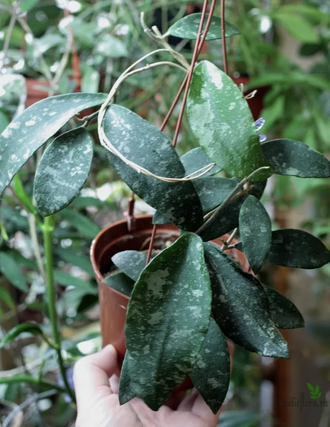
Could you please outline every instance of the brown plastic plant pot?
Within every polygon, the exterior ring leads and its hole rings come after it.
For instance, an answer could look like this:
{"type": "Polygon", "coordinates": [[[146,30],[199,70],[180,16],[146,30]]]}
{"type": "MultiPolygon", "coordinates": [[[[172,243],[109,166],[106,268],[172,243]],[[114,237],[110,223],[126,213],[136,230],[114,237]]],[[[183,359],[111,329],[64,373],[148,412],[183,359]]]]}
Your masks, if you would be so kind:
{"type": "MultiPolygon", "coordinates": [[[[106,274],[110,271],[112,265],[111,261],[111,257],[119,252],[127,250],[146,250],[148,247],[153,227],[152,220],[152,215],[146,215],[135,218],[135,226],[134,231],[129,232],[128,228],[128,224],[126,219],[113,223],[101,231],[94,240],[91,247],[91,260],[99,288],[99,297],[101,312],[101,320],[102,346],[113,344],[117,350],[120,362],[122,361],[126,351],[124,330],[126,317],[126,313],[129,297],[118,291],[113,289],[107,285],[102,283],[106,274]]],[[[164,241],[171,239],[173,241],[177,239],[179,235],[179,230],[174,224],[168,224],[164,225],[158,225],[154,247],[155,250],[163,248],[164,241]]],[[[249,265],[244,254],[237,250],[229,250],[227,253],[236,261],[240,263],[241,267],[246,271],[249,271],[249,265]]],[[[222,246],[221,240],[217,239],[212,242],[222,246]]]]}

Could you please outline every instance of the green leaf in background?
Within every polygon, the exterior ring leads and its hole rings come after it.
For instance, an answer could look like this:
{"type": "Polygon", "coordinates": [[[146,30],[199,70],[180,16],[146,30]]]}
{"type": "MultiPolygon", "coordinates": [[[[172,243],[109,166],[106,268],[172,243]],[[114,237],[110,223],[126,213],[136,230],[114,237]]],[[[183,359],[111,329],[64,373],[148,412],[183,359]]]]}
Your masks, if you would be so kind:
{"type": "Polygon", "coordinates": [[[54,270],[54,277],[55,281],[62,285],[67,287],[71,286],[78,290],[84,291],[91,294],[96,294],[97,292],[97,288],[93,287],[90,283],[78,277],[73,276],[70,274],[60,270],[54,270]]]}
{"type": "Polygon", "coordinates": [[[61,217],[67,221],[71,226],[79,231],[83,237],[91,238],[92,239],[101,231],[99,227],[87,217],[78,212],[73,210],[68,207],[60,212],[61,217]]]}
{"type": "MultiPolygon", "coordinates": [[[[156,128],[136,114],[129,110],[118,105],[112,105],[107,111],[103,123],[105,134],[114,146],[131,161],[155,174],[172,178],[182,178],[185,174],[184,168],[176,152],[168,138],[156,128]]],[[[147,203],[164,214],[181,229],[194,231],[202,224],[202,209],[192,182],[186,182],[168,183],[137,172],[112,153],[107,152],[110,161],[127,185],[141,198],[147,203]]]]}
{"type": "Polygon", "coordinates": [[[20,4],[20,12],[22,13],[30,11],[33,7],[39,3],[39,0],[22,0],[22,2],[20,4]]]}
{"type": "Polygon", "coordinates": [[[82,69],[82,79],[81,88],[82,92],[97,93],[99,89],[100,83],[100,74],[97,70],[90,66],[86,64],[83,64],[82,69]]]}
{"type": "Polygon", "coordinates": [[[9,121],[6,115],[0,110],[0,132],[1,134],[8,125],[9,125],[9,121]]]}
{"type": "Polygon", "coordinates": [[[193,233],[185,233],[168,248],[164,250],[153,259],[143,271],[134,287],[128,307],[126,322],[126,345],[130,359],[129,363],[123,364],[124,377],[130,381],[120,381],[119,394],[121,405],[136,395],[143,399],[151,409],[156,410],[165,403],[171,393],[172,389],[180,385],[191,370],[207,333],[211,311],[211,292],[208,272],[205,264],[203,246],[201,239],[193,233]]]}
{"type": "Polygon", "coordinates": [[[271,225],[271,221],[266,210],[260,201],[255,197],[250,195],[245,200],[240,210],[239,219],[239,230],[244,252],[251,267],[255,274],[257,274],[267,258],[270,249],[272,234],[271,225]]]}
{"type": "Polygon", "coordinates": [[[121,272],[117,272],[117,273],[110,274],[109,276],[105,277],[102,283],[103,283],[120,292],[128,296],[130,296],[132,292],[135,282],[125,274],[121,272]]]}
{"type": "Polygon", "coordinates": [[[37,210],[33,204],[32,201],[31,197],[27,194],[24,188],[21,180],[19,176],[19,174],[16,174],[13,181],[15,194],[19,200],[23,205],[27,211],[35,215],[37,214],[37,210]]]}
{"type": "Polygon", "coordinates": [[[295,305],[287,298],[275,289],[269,286],[263,285],[264,291],[265,291],[269,301],[270,311],[272,319],[276,327],[282,329],[289,329],[300,328],[304,327],[304,320],[301,314],[295,305]]]}
{"type": "MultiPolygon", "coordinates": [[[[261,146],[250,109],[240,90],[231,78],[209,61],[202,61],[195,67],[187,101],[187,111],[189,124],[200,145],[215,163],[233,176],[240,178],[244,178],[260,167],[269,165],[263,155],[261,146]]],[[[271,170],[267,171],[262,171],[255,176],[253,180],[263,180],[271,176],[271,170]]]]}
{"type": "Polygon", "coordinates": [[[13,120],[0,136],[0,196],[5,188],[9,185],[13,177],[35,152],[39,148],[72,117],[79,112],[88,108],[102,104],[106,100],[106,95],[102,94],[75,93],[50,97],[34,104],[13,120]],[[23,126],[26,133],[22,132],[23,126]]]}
{"type": "Polygon", "coordinates": [[[50,144],[45,151],[38,165],[34,182],[34,193],[37,207],[39,212],[44,216],[49,216],[65,208],[78,194],[88,178],[91,166],[93,154],[93,141],[89,133],[83,128],[77,128],[61,135],[50,144]]]}
{"type": "Polygon", "coordinates": [[[300,16],[296,13],[282,13],[280,7],[280,11],[273,15],[273,19],[277,21],[282,25],[284,29],[296,39],[302,42],[309,43],[316,43],[319,41],[319,37],[316,31],[310,23],[304,17],[300,16]]]}
{"type": "Polygon", "coordinates": [[[126,251],[120,252],[114,255],[111,259],[114,264],[130,278],[135,281],[137,281],[142,271],[146,265],[147,258],[147,254],[134,250],[128,250],[126,251]]]}
{"type": "Polygon", "coordinates": [[[226,396],[229,385],[230,375],[230,364],[228,346],[227,341],[216,322],[211,317],[208,331],[196,360],[191,371],[190,376],[196,388],[212,411],[215,413],[219,410],[226,396]]]}
{"type": "Polygon", "coordinates": [[[116,58],[124,57],[128,56],[128,51],[125,43],[120,39],[109,34],[105,34],[97,43],[95,47],[95,53],[101,54],[103,57],[116,58]]]}
{"type": "Polygon", "coordinates": [[[54,246],[54,251],[58,257],[59,256],[65,262],[78,267],[89,274],[90,276],[94,276],[94,271],[91,262],[89,258],[81,254],[78,249],[74,248],[64,248],[57,246],[55,248],[54,246]]]}
{"type": "Polygon", "coordinates": [[[304,178],[325,178],[330,177],[330,162],[324,155],[300,142],[288,139],[280,139],[276,140],[272,140],[262,144],[263,153],[266,158],[273,167],[276,174],[285,175],[296,176],[304,178]]]}
{"type": "Polygon", "coordinates": [[[212,312],[215,320],[225,335],[235,343],[250,351],[255,352],[261,355],[271,357],[280,357],[289,358],[287,344],[273,323],[270,315],[268,299],[261,284],[256,277],[243,271],[238,264],[231,259],[228,255],[212,244],[204,243],[207,264],[209,269],[213,294],[212,312]]]}
{"type": "MultiPolygon", "coordinates": [[[[0,301],[2,301],[9,309],[13,309],[15,308],[15,304],[9,292],[4,288],[0,286],[0,301]]],[[[1,303],[0,306],[1,308],[1,303]]]]}
{"type": "Polygon", "coordinates": [[[286,267],[296,268],[311,269],[318,268],[330,262],[330,252],[322,242],[322,241],[305,231],[293,229],[280,229],[272,232],[272,241],[270,251],[267,260],[269,262],[286,267]]]}
{"type": "Polygon", "coordinates": [[[23,323],[18,325],[9,331],[5,336],[0,343],[0,348],[2,348],[6,345],[10,343],[14,340],[22,333],[30,333],[34,335],[44,336],[43,332],[41,328],[38,324],[32,323],[23,323]]]}
{"type": "Polygon", "coordinates": [[[25,293],[29,292],[29,289],[25,279],[16,261],[4,252],[0,252],[0,270],[10,283],[18,289],[25,293]]]}
{"type": "MultiPolygon", "coordinates": [[[[197,37],[202,14],[200,13],[195,13],[189,15],[182,18],[176,22],[169,28],[168,33],[173,36],[181,38],[195,40],[197,37]]],[[[222,37],[221,19],[219,17],[213,16],[211,22],[206,38],[206,40],[210,40],[221,39],[222,37]]],[[[225,37],[229,37],[240,34],[239,30],[232,24],[226,21],[225,22],[225,37]]],[[[207,13],[204,20],[203,29],[205,29],[206,23],[209,16],[207,13]]]]}
{"type": "MultiPolygon", "coordinates": [[[[189,175],[213,163],[214,163],[200,146],[189,151],[183,155],[180,159],[185,169],[186,175],[189,175]]],[[[216,164],[208,173],[203,176],[204,177],[214,175],[222,170],[216,164]]]]}
{"type": "Polygon", "coordinates": [[[309,383],[307,383],[308,388],[314,393],[314,387],[309,383]]]}
{"type": "Polygon", "coordinates": [[[255,427],[259,426],[260,422],[266,415],[261,415],[248,411],[228,411],[221,414],[220,420],[217,427],[255,427]]]}

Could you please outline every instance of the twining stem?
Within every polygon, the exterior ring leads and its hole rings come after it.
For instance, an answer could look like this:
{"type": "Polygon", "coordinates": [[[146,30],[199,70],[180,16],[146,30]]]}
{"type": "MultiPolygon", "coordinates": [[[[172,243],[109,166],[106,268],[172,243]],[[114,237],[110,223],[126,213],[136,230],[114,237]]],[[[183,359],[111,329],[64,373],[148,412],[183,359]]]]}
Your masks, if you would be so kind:
{"type": "Polygon", "coordinates": [[[1,378],[0,379],[0,385],[3,384],[24,383],[28,383],[52,388],[57,390],[61,392],[66,392],[67,390],[59,385],[53,382],[46,380],[40,380],[39,378],[35,378],[28,375],[21,375],[17,376],[1,378]]]}
{"type": "Polygon", "coordinates": [[[204,230],[217,220],[220,214],[223,210],[233,199],[236,195],[244,186],[250,179],[262,170],[270,169],[269,168],[269,166],[263,166],[254,171],[248,176],[245,178],[239,183],[237,185],[227,197],[221,205],[215,210],[213,214],[196,232],[196,234],[200,235],[204,230]]]}
{"type": "Polygon", "coordinates": [[[222,47],[223,55],[224,71],[227,75],[228,73],[228,67],[227,50],[226,46],[225,27],[225,0],[221,0],[221,21],[222,41],[222,47]]]}
{"type": "Polygon", "coordinates": [[[54,344],[54,348],[57,354],[60,373],[66,390],[73,402],[75,402],[75,397],[69,385],[64,366],[61,349],[61,336],[59,331],[57,314],[56,309],[56,299],[54,279],[53,266],[52,236],[53,229],[54,229],[52,216],[46,217],[42,228],[43,230],[44,246],[46,262],[46,275],[47,281],[46,286],[48,309],[48,313],[52,328],[52,333],[54,344]]]}

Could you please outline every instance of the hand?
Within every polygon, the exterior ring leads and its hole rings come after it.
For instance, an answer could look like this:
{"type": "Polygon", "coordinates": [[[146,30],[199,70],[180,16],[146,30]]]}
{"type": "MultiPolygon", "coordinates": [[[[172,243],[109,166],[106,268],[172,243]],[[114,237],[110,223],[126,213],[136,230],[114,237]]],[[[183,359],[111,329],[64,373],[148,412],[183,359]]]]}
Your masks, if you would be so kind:
{"type": "Polygon", "coordinates": [[[174,410],[164,405],[156,412],[152,411],[141,399],[135,398],[120,407],[118,394],[119,384],[119,368],[117,360],[117,353],[113,345],[108,345],[101,352],[82,358],[76,363],[74,371],[74,381],[77,399],[78,413],[76,427],[194,427],[216,427],[219,415],[214,415],[196,390],[182,400],[174,410]]]}

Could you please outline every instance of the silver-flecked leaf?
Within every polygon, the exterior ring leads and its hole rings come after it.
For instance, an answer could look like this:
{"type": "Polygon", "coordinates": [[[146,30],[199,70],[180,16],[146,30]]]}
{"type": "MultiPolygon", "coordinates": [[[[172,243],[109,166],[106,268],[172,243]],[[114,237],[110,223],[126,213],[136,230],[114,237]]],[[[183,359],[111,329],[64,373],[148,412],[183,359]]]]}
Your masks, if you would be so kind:
{"type": "Polygon", "coordinates": [[[213,244],[205,243],[204,245],[207,264],[210,274],[213,297],[212,312],[215,320],[221,329],[223,333],[235,343],[250,351],[255,352],[261,355],[271,357],[289,357],[287,344],[275,326],[271,318],[268,299],[262,285],[256,277],[243,271],[239,265],[226,254],[213,244]]]}
{"type": "Polygon", "coordinates": [[[230,364],[228,346],[226,338],[215,321],[211,317],[208,331],[190,375],[194,385],[212,411],[217,414],[226,396],[228,390],[230,377],[230,364]]]}
{"type": "Polygon", "coordinates": [[[120,382],[119,395],[121,404],[125,403],[133,396],[140,396],[151,409],[156,410],[165,403],[174,388],[182,383],[191,370],[204,340],[208,330],[211,308],[211,296],[210,281],[204,258],[204,254],[202,240],[193,233],[185,233],[174,243],[155,257],[144,269],[135,285],[129,302],[126,323],[126,344],[129,356],[129,363],[124,363],[122,373],[125,382],[120,382]]]}
{"type": "Polygon", "coordinates": [[[187,104],[188,121],[192,130],[200,145],[211,159],[220,167],[233,176],[242,179],[261,167],[269,165],[269,170],[263,170],[253,177],[254,181],[264,180],[272,174],[272,169],[264,156],[251,112],[247,103],[239,88],[227,74],[208,61],[202,61],[195,67],[190,87],[187,104]]]}
{"type": "Polygon", "coordinates": [[[330,262],[330,252],[320,239],[304,231],[296,229],[281,229],[272,232],[272,241],[267,261],[281,266],[294,268],[313,269],[321,267],[330,262]]]}
{"type": "Polygon", "coordinates": [[[132,292],[134,285],[135,282],[125,274],[122,272],[116,272],[112,274],[111,274],[104,278],[103,283],[116,290],[128,296],[130,296],[132,292]]]}
{"type": "Polygon", "coordinates": [[[102,104],[106,98],[106,94],[74,93],[50,97],[45,99],[32,105],[10,123],[0,136],[0,197],[4,190],[10,183],[13,177],[37,150],[65,124],[68,120],[79,112],[91,107],[102,104]]]}
{"type": "Polygon", "coordinates": [[[278,139],[276,140],[272,140],[262,144],[263,153],[266,158],[273,167],[275,174],[295,176],[305,178],[325,178],[330,177],[330,162],[324,155],[301,142],[289,139],[278,139]]]}
{"type": "MultiPolygon", "coordinates": [[[[213,163],[214,163],[200,146],[189,151],[183,155],[180,159],[185,169],[186,175],[189,175],[213,163]]],[[[203,177],[215,175],[215,174],[220,172],[221,168],[216,165],[207,173],[203,177]]]]}
{"type": "Polygon", "coordinates": [[[61,135],[50,144],[45,151],[38,165],[35,177],[34,186],[34,192],[37,208],[41,215],[48,216],[53,214],[63,209],[70,204],[73,199],[77,196],[88,178],[91,166],[93,155],[93,141],[89,133],[83,128],[77,128],[61,135]]]}
{"type": "Polygon", "coordinates": [[[250,195],[244,202],[240,210],[239,219],[239,230],[244,252],[251,267],[255,274],[257,274],[267,258],[270,249],[272,234],[271,225],[271,221],[266,210],[260,201],[254,196],[250,195]]]}
{"type": "Polygon", "coordinates": [[[116,254],[111,258],[112,262],[123,272],[130,278],[135,281],[137,281],[139,277],[141,272],[144,268],[146,266],[147,254],[134,250],[126,250],[128,251],[123,251],[116,254]]]}
{"type": "MultiPolygon", "coordinates": [[[[112,105],[106,112],[103,123],[105,134],[118,151],[131,161],[157,175],[172,178],[181,178],[185,176],[185,171],[179,157],[168,138],[155,127],[130,110],[118,105],[112,105]]],[[[121,177],[134,192],[147,203],[167,216],[169,220],[183,230],[194,231],[202,224],[202,209],[196,192],[191,181],[170,183],[162,181],[138,172],[129,166],[117,156],[108,151],[107,153],[110,161],[121,177]]]]}
{"type": "MultiPolygon", "coordinates": [[[[182,18],[176,22],[169,28],[168,33],[173,36],[182,38],[186,39],[195,40],[197,37],[202,14],[200,13],[193,13],[195,14],[190,14],[182,18]]],[[[206,40],[214,40],[223,38],[222,37],[221,20],[218,16],[213,16],[211,22],[208,32],[206,36],[206,40]]],[[[239,30],[232,24],[226,21],[225,22],[225,38],[240,34],[239,30]]],[[[204,29],[209,16],[210,15],[206,14],[204,23],[203,27],[204,29]]]]}
{"type": "Polygon", "coordinates": [[[264,289],[269,301],[271,317],[276,327],[282,329],[289,329],[300,328],[304,327],[304,320],[301,314],[298,309],[294,304],[294,303],[287,298],[275,289],[269,286],[263,285],[264,289]]]}

